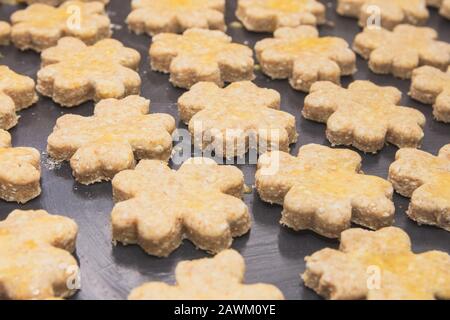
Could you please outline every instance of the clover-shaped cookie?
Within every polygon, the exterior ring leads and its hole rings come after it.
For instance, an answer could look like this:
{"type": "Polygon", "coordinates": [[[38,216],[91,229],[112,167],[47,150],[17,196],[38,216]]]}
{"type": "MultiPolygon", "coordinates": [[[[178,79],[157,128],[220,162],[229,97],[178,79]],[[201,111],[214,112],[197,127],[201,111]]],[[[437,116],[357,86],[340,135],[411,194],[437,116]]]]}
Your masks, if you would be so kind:
{"type": "Polygon", "coordinates": [[[231,166],[219,166],[212,160],[204,158],[194,158],[185,162],[178,171],[172,171],[165,163],[154,160],[143,160],[137,165],[136,169],[123,171],[116,175],[112,181],[114,198],[117,203],[112,212],[112,218],[113,240],[125,244],[138,244],[150,255],[165,257],[181,245],[183,239],[188,239],[201,249],[212,253],[216,253],[228,248],[231,244],[234,237],[241,236],[249,231],[251,223],[247,207],[241,199],[244,185],[243,173],[238,169],[231,166]]]}
{"type": "Polygon", "coordinates": [[[440,227],[450,232],[450,143],[441,149],[437,157],[423,151],[408,148],[399,150],[396,155],[396,161],[391,164],[389,171],[389,180],[393,183],[395,190],[403,196],[411,198],[411,202],[407,213],[410,218],[420,224],[432,225],[440,227]]]}
{"type": "Polygon", "coordinates": [[[0,129],[9,129],[15,126],[19,120],[16,112],[29,107],[37,101],[38,97],[35,91],[35,84],[32,78],[18,74],[10,69],[6,66],[0,64],[0,129]]]}
{"type": "Polygon", "coordinates": [[[245,262],[242,256],[236,251],[230,249],[222,252],[211,258],[206,258],[190,261],[183,261],[178,264],[175,271],[176,284],[172,286],[162,282],[149,282],[133,290],[129,296],[129,300],[283,300],[284,296],[280,290],[274,286],[261,283],[248,285],[243,283],[245,272],[245,262]]]}
{"type": "MultiPolygon", "coordinates": [[[[71,0],[4,0],[10,3],[25,3],[29,5],[40,3],[40,4],[44,4],[52,6],[57,6],[63,4],[64,2],[73,1],[71,0]]],[[[109,3],[109,0],[79,0],[77,1],[84,2],[100,2],[105,4],[109,3]]]]}
{"type": "Polygon", "coordinates": [[[79,38],[87,44],[91,45],[100,40],[109,37],[111,33],[110,28],[110,21],[104,10],[104,4],[97,2],[92,2],[86,3],[78,1],[68,1],[57,8],[43,4],[33,4],[23,10],[19,10],[12,14],[11,19],[12,26],[11,31],[11,39],[15,46],[22,50],[31,49],[39,52],[43,50],[57,45],[58,40],[65,36],[70,36],[79,38]]]}
{"type": "Polygon", "coordinates": [[[125,47],[118,41],[113,39],[104,39],[91,46],[86,46],[81,40],[71,37],[66,37],[59,40],[57,46],[42,51],[42,67],[37,75],[38,79],[37,90],[42,94],[50,97],[56,102],[65,107],[73,107],[89,100],[98,100],[110,98],[120,98],[130,95],[139,94],[141,82],[139,74],[135,71],[138,67],[140,60],[140,55],[136,50],[125,47]]]}
{"type": "Polygon", "coordinates": [[[225,6],[225,0],[189,0],[185,1],[161,0],[133,0],[131,4],[132,10],[127,19],[128,24],[130,29],[138,34],[146,33],[153,35],[164,32],[180,33],[190,28],[196,28],[213,29],[225,31],[226,28],[224,16],[225,6]]]}
{"type": "Polygon", "coordinates": [[[380,87],[369,81],[358,80],[350,84],[348,89],[342,88],[330,82],[317,82],[312,86],[310,94],[306,97],[302,115],[307,119],[327,124],[326,136],[333,145],[351,145],[360,150],[374,153],[383,148],[387,141],[399,147],[419,147],[424,136],[423,129],[426,120],[422,113],[412,108],[400,106],[401,92],[393,87],[380,87]]]}
{"type": "Polygon", "coordinates": [[[427,0],[427,4],[434,7],[439,8],[439,13],[444,17],[448,19],[450,19],[450,0],[427,0]]]}
{"type": "Polygon", "coordinates": [[[295,117],[286,112],[280,111],[280,94],[275,90],[259,88],[250,81],[234,82],[224,89],[219,88],[216,84],[209,82],[201,82],[196,84],[178,99],[178,105],[181,120],[189,125],[194,144],[201,148],[214,150],[216,155],[227,157],[243,156],[250,147],[257,148],[260,153],[274,149],[289,151],[289,145],[296,142],[297,136],[295,122],[295,117]]]}
{"type": "Polygon", "coordinates": [[[327,248],[319,251],[306,258],[306,270],[302,277],[306,286],[327,299],[335,299],[354,300],[358,299],[379,300],[413,300],[450,299],[450,257],[447,253],[440,251],[430,251],[418,254],[412,253],[410,239],[404,231],[395,227],[388,227],[374,232],[356,228],[344,231],[341,236],[341,242],[339,250],[327,248]]]}
{"type": "Polygon", "coordinates": [[[446,73],[436,68],[428,66],[423,66],[414,70],[412,76],[412,80],[410,92],[410,96],[414,99],[426,104],[433,104],[433,114],[436,120],[441,121],[446,123],[450,123],[450,66],[446,73]]]}
{"type": "Polygon", "coordinates": [[[2,21],[0,21],[0,45],[8,45],[10,41],[11,25],[10,27],[9,23],[2,21]]]}
{"type": "Polygon", "coordinates": [[[9,214],[8,218],[0,223],[0,299],[20,300],[65,298],[74,294],[77,289],[76,283],[72,283],[71,279],[77,277],[78,269],[77,261],[71,254],[75,249],[75,245],[78,228],[74,221],[63,216],[51,215],[42,210],[34,211],[27,211],[15,210],[9,214]]]}
{"type": "Polygon", "coordinates": [[[163,33],[155,36],[149,51],[151,62],[151,68],[156,71],[170,73],[170,81],[175,86],[183,88],[189,88],[197,82],[206,81],[213,82],[220,86],[224,86],[224,82],[232,82],[246,80],[252,80],[254,77],[253,69],[254,65],[252,50],[247,46],[231,42],[233,39],[221,31],[193,28],[187,30],[181,35],[170,33],[163,33]]]}
{"type": "Polygon", "coordinates": [[[40,155],[39,151],[33,148],[17,147],[15,148],[11,147],[11,137],[9,133],[0,129],[0,199],[21,203],[25,203],[34,198],[40,195],[41,191],[40,184],[40,155]]]}
{"type": "Polygon", "coordinates": [[[391,30],[396,26],[403,23],[417,25],[424,25],[427,21],[429,17],[429,13],[424,0],[338,0],[337,11],[340,15],[359,18],[359,26],[366,27],[378,19],[381,24],[381,27],[391,30]]]}
{"type": "Polygon", "coordinates": [[[75,179],[82,184],[90,184],[105,180],[110,180],[117,172],[127,169],[134,168],[137,159],[157,159],[167,161],[171,155],[172,145],[171,135],[175,128],[175,121],[169,114],[149,114],[149,101],[141,97],[135,96],[129,96],[121,100],[111,99],[103,100],[96,105],[93,116],[87,117],[69,114],[59,118],[53,132],[49,137],[47,150],[50,157],[60,161],[69,160],[75,179]]]}
{"type": "Polygon", "coordinates": [[[393,188],[389,182],[376,176],[365,175],[361,173],[361,157],[354,151],[342,149],[333,149],[319,145],[312,144],[301,147],[297,158],[286,153],[277,151],[265,154],[258,160],[258,169],[256,175],[256,187],[262,201],[283,205],[281,224],[285,225],[295,230],[303,230],[308,229],[330,238],[338,238],[341,232],[349,228],[352,222],[373,229],[377,229],[393,224],[395,207],[392,201],[393,188]]]}
{"type": "Polygon", "coordinates": [[[247,30],[259,32],[273,32],[279,28],[284,27],[297,27],[301,25],[310,25],[323,24],[325,21],[325,6],[316,0],[238,0],[236,15],[243,24],[247,30]]]}
{"type": "Polygon", "coordinates": [[[346,41],[340,38],[334,37],[319,37],[317,29],[311,26],[302,26],[295,28],[281,28],[275,31],[274,38],[266,38],[256,43],[255,50],[263,72],[273,79],[288,79],[291,85],[294,89],[307,92],[313,83],[320,80],[327,80],[339,84],[341,76],[353,74],[356,70],[355,63],[356,59],[355,55],[349,47],[346,41]]]}
{"type": "Polygon", "coordinates": [[[410,79],[414,69],[422,65],[426,65],[433,66],[442,70],[446,70],[450,63],[450,43],[437,40],[437,33],[434,29],[426,27],[417,27],[410,25],[398,25],[392,32],[382,28],[367,28],[356,36],[354,41],[353,48],[356,52],[369,61],[369,67],[374,73],[383,74],[392,74],[397,77],[405,79],[410,79]]]}

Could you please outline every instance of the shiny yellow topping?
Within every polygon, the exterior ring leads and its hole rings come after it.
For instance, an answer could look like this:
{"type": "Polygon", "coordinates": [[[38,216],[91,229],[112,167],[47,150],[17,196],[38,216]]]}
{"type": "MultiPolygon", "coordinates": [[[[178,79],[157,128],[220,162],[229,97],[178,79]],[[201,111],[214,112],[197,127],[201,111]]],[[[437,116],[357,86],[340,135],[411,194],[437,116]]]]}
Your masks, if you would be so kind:
{"type": "Polygon", "coordinates": [[[431,192],[433,196],[444,199],[446,199],[450,202],[450,171],[449,173],[445,172],[443,172],[438,175],[437,176],[436,181],[434,185],[434,188],[430,188],[430,192],[431,192]]]}
{"type": "Polygon", "coordinates": [[[269,9],[285,12],[296,12],[303,11],[305,8],[308,1],[309,0],[267,0],[263,2],[262,1],[262,6],[269,9]]]}
{"type": "Polygon", "coordinates": [[[317,53],[318,54],[329,51],[334,49],[338,42],[338,38],[328,37],[324,37],[320,38],[311,38],[301,39],[280,43],[272,47],[275,50],[286,53],[295,55],[306,51],[307,52],[313,54],[317,53]]]}

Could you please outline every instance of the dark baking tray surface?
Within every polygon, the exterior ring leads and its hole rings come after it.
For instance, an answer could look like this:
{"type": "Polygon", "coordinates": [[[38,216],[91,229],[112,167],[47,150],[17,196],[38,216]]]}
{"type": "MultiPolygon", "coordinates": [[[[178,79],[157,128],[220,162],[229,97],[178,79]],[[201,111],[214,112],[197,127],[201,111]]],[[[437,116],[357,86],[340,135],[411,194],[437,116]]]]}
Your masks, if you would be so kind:
{"type": "MultiPolygon", "coordinates": [[[[22,112],[19,125],[11,130],[14,146],[32,146],[42,151],[42,195],[24,206],[0,202],[0,220],[5,219],[10,211],[17,209],[35,209],[42,208],[52,213],[65,215],[75,219],[79,226],[79,234],[76,254],[80,262],[82,275],[82,288],[73,299],[124,299],[133,288],[147,281],[174,281],[174,269],[178,261],[208,256],[203,252],[196,250],[188,240],[168,258],[161,259],[148,256],[137,246],[112,246],[110,231],[110,213],[113,206],[110,182],[87,187],[74,183],[69,165],[58,166],[48,160],[45,153],[47,137],[51,132],[57,118],[66,113],[92,115],[93,103],[70,109],[60,107],[47,98],[42,97],[36,105],[22,112]]],[[[244,196],[253,217],[253,226],[249,234],[234,241],[233,245],[245,258],[247,265],[246,281],[250,283],[259,282],[273,283],[280,288],[288,299],[317,299],[318,295],[303,286],[298,275],[304,271],[304,257],[325,247],[338,247],[338,241],[326,239],[311,232],[294,232],[278,224],[282,207],[265,204],[255,192],[244,196]]],[[[140,72],[143,81],[142,95],[152,100],[152,112],[165,112],[177,117],[176,100],[184,91],[173,87],[168,80],[168,76],[150,71],[148,61],[149,36],[138,36],[129,32],[124,21],[130,10],[130,1],[112,0],[108,7],[108,12],[114,24],[114,37],[122,41],[125,45],[139,50],[142,56],[140,72]]],[[[394,85],[404,93],[402,104],[416,108],[424,113],[427,119],[423,149],[435,153],[445,144],[450,142],[450,125],[436,122],[432,118],[431,107],[412,101],[407,95],[410,82],[398,80],[390,76],[378,76],[368,71],[366,62],[358,57],[358,74],[344,79],[343,86],[355,79],[369,79],[380,85],[394,85]]],[[[324,135],[325,126],[305,120],[299,115],[305,95],[290,88],[287,81],[272,81],[258,72],[256,82],[260,86],[276,89],[282,94],[282,109],[296,116],[300,139],[291,152],[295,154],[300,146],[308,143],[329,144],[324,135]]],[[[437,228],[417,225],[406,217],[405,212],[408,206],[408,200],[396,195],[396,226],[403,228],[412,238],[414,250],[419,251],[435,249],[450,252],[450,233],[437,228]]],[[[35,78],[40,62],[38,54],[31,52],[21,52],[13,47],[0,47],[1,56],[0,63],[9,66],[18,72],[35,78]]],[[[328,19],[331,23],[320,28],[321,35],[339,35],[351,43],[359,28],[355,20],[340,17],[335,14],[335,2],[323,1],[328,7],[328,19]]],[[[364,155],[363,169],[366,173],[386,177],[397,148],[388,145],[378,155],[364,155]]],[[[251,33],[239,28],[229,28],[228,32],[235,41],[253,46],[255,42],[271,35],[251,33]]],[[[450,41],[450,22],[439,16],[435,10],[431,9],[431,18],[428,25],[438,30],[441,39],[450,41]]],[[[255,165],[241,166],[248,186],[254,184],[255,165]]],[[[0,20],[8,20],[10,13],[16,10],[17,6],[0,6],[0,20]]],[[[235,1],[229,0],[227,18],[228,23],[236,20],[234,15],[235,1]]]]}

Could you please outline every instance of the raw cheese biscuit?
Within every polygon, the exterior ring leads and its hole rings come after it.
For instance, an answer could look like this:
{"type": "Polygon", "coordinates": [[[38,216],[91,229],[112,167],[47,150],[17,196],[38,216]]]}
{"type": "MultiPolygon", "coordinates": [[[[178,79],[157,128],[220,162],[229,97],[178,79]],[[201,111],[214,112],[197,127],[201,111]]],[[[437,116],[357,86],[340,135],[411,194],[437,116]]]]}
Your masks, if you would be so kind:
{"type": "Polygon", "coordinates": [[[325,6],[316,0],[239,0],[237,8],[236,15],[243,24],[247,30],[259,32],[273,32],[277,29],[283,27],[296,27],[302,25],[313,25],[325,23],[325,6]]]}
{"type": "Polygon", "coordinates": [[[16,73],[4,65],[0,65],[0,129],[10,129],[16,125],[19,117],[17,116],[16,112],[29,107],[37,101],[38,97],[35,91],[35,83],[31,78],[16,73]]]}
{"type": "Polygon", "coordinates": [[[450,143],[441,149],[437,157],[423,151],[412,149],[402,149],[397,152],[396,157],[396,161],[390,166],[389,173],[389,180],[393,183],[395,190],[403,196],[412,198],[407,214],[413,220],[421,224],[438,226],[450,232],[450,143]]]}
{"type": "Polygon", "coordinates": [[[8,132],[0,129],[0,199],[13,202],[25,203],[39,196],[41,192],[40,183],[40,155],[39,151],[33,148],[18,147],[16,148],[11,147],[11,137],[8,132]]]}
{"type": "Polygon", "coordinates": [[[295,28],[279,28],[274,34],[274,38],[270,38],[264,39],[256,43],[255,50],[263,72],[273,79],[284,79],[288,78],[291,85],[294,89],[307,92],[313,83],[320,80],[327,80],[339,84],[341,76],[353,74],[356,70],[356,57],[345,40],[335,37],[319,37],[317,29],[311,26],[302,26],[295,28]]]}
{"type": "Polygon", "coordinates": [[[254,77],[253,71],[254,63],[252,50],[246,46],[231,42],[232,38],[220,31],[216,30],[208,30],[193,28],[186,31],[181,35],[170,33],[163,33],[155,36],[149,51],[151,62],[151,68],[156,71],[170,73],[170,80],[174,86],[185,88],[189,88],[198,82],[205,81],[213,82],[220,86],[224,86],[224,82],[232,82],[246,80],[252,80],[254,77]]]}
{"type": "Polygon", "coordinates": [[[356,36],[353,46],[354,50],[364,58],[369,60],[369,67],[374,73],[383,74],[392,74],[397,77],[405,79],[410,79],[414,69],[422,65],[426,65],[433,66],[442,70],[446,70],[450,63],[450,44],[442,41],[437,41],[437,33],[434,29],[426,27],[417,27],[409,25],[398,25],[392,32],[381,28],[379,29],[367,28],[356,36]]]}
{"type": "Polygon", "coordinates": [[[410,92],[410,96],[414,99],[426,104],[433,104],[433,114],[436,120],[441,121],[446,123],[450,123],[450,66],[446,73],[436,68],[427,66],[423,66],[414,70],[412,76],[412,80],[410,92]]]}
{"type": "Polygon", "coordinates": [[[424,136],[423,129],[426,120],[422,113],[412,108],[399,106],[402,93],[394,87],[380,87],[369,81],[359,81],[352,82],[346,90],[330,82],[317,82],[312,86],[310,94],[306,97],[302,115],[307,119],[327,124],[326,136],[333,145],[351,145],[360,150],[374,153],[382,149],[387,141],[399,147],[419,147],[424,136]]]}
{"type": "Polygon", "coordinates": [[[123,170],[134,168],[136,159],[157,159],[167,161],[171,155],[172,145],[171,135],[175,128],[175,121],[169,114],[149,114],[149,101],[141,97],[135,96],[129,96],[121,100],[111,99],[103,100],[96,105],[93,116],[85,117],[70,114],[59,117],[53,132],[49,137],[47,150],[50,157],[58,161],[69,160],[75,179],[82,184],[89,184],[112,179],[115,174],[123,170]]]}
{"type": "MultiPolygon", "coordinates": [[[[44,4],[52,6],[58,6],[66,2],[71,1],[69,0],[1,0],[5,3],[11,3],[9,4],[18,3],[25,3],[29,5],[40,3],[40,4],[44,4]]],[[[100,2],[105,4],[109,3],[109,0],[79,0],[77,1],[86,2],[100,2]]]]}
{"type": "Polygon", "coordinates": [[[8,45],[10,41],[11,25],[10,27],[9,23],[2,21],[0,21],[0,45],[8,45]]]}
{"type": "Polygon", "coordinates": [[[87,44],[91,45],[100,40],[109,37],[111,33],[110,28],[110,21],[105,12],[104,4],[97,2],[84,3],[79,1],[68,1],[57,8],[43,4],[33,4],[23,10],[19,10],[11,15],[11,39],[15,46],[22,50],[31,49],[39,52],[50,47],[57,45],[58,40],[65,36],[71,36],[79,38],[87,44]]]}
{"type": "Polygon", "coordinates": [[[212,160],[204,158],[194,158],[185,162],[178,171],[173,171],[164,163],[154,160],[144,160],[139,163],[135,170],[122,171],[114,177],[112,182],[114,199],[117,203],[112,212],[112,218],[113,240],[125,244],[139,244],[148,254],[160,257],[166,257],[181,245],[183,239],[188,239],[201,249],[215,254],[230,247],[233,238],[246,234],[249,230],[251,225],[249,212],[247,207],[241,199],[244,186],[244,180],[242,172],[233,166],[219,166],[212,160]]]}
{"type": "Polygon", "coordinates": [[[440,8],[439,13],[444,17],[448,19],[450,19],[450,0],[426,0],[428,5],[431,6],[438,8],[440,8]]]}
{"type": "Polygon", "coordinates": [[[407,234],[399,228],[388,227],[375,232],[359,229],[351,229],[342,233],[340,246],[339,250],[327,248],[319,251],[306,258],[306,270],[302,277],[306,286],[312,289],[320,295],[328,299],[357,300],[361,299],[376,300],[417,300],[450,299],[450,257],[447,253],[440,251],[432,251],[416,254],[411,251],[411,243],[407,234]]]}
{"type": "Polygon", "coordinates": [[[176,284],[172,286],[161,282],[149,282],[133,290],[128,297],[131,300],[283,300],[284,297],[281,291],[273,285],[259,283],[250,285],[244,284],[245,266],[245,262],[242,256],[237,252],[233,250],[226,250],[211,258],[206,258],[190,261],[183,261],[178,264],[175,271],[176,284]]]}
{"type": "Polygon", "coordinates": [[[337,11],[340,15],[359,18],[359,25],[365,27],[376,22],[372,17],[378,18],[381,24],[381,27],[391,30],[396,26],[403,23],[417,25],[425,25],[429,17],[429,13],[426,7],[425,0],[338,0],[337,11]]]}
{"type": "Polygon", "coordinates": [[[23,300],[34,299],[38,300],[64,298],[70,297],[77,289],[69,286],[71,277],[75,277],[78,270],[77,260],[71,255],[75,250],[75,245],[78,228],[74,221],[63,216],[51,215],[42,210],[34,211],[27,211],[15,210],[9,214],[8,218],[0,223],[0,299],[23,300]]]}
{"type": "Polygon", "coordinates": [[[81,40],[71,37],[66,37],[59,40],[57,46],[42,51],[42,67],[37,75],[38,80],[37,89],[41,94],[51,97],[54,101],[65,107],[73,107],[89,100],[98,100],[110,98],[120,98],[130,95],[139,94],[141,82],[139,74],[135,71],[138,67],[140,60],[140,55],[136,50],[125,47],[119,41],[112,39],[104,39],[91,46],[86,46],[81,40]]]}
{"type": "Polygon", "coordinates": [[[225,31],[226,29],[224,16],[225,6],[225,0],[133,0],[131,4],[132,11],[126,20],[130,29],[138,34],[146,33],[152,35],[164,32],[180,33],[190,28],[196,28],[213,29],[225,31]]]}
{"type": "Polygon", "coordinates": [[[234,82],[224,89],[219,88],[216,84],[209,82],[201,82],[194,85],[189,92],[182,95],[178,101],[178,106],[181,120],[188,124],[194,143],[202,149],[210,148],[214,150],[217,155],[228,157],[242,156],[248,151],[249,147],[257,148],[260,153],[273,149],[278,150],[289,151],[289,145],[296,142],[298,136],[296,132],[295,117],[286,112],[280,111],[280,94],[275,90],[259,88],[249,80],[242,82],[234,82]]]}
{"type": "Polygon", "coordinates": [[[351,227],[351,222],[373,229],[378,229],[392,224],[394,219],[394,205],[392,201],[393,188],[389,182],[381,178],[362,174],[361,169],[361,157],[355,152],[344,149],[332,149],[321,145],[310,144],[301,148],[297,157],[278,151],[265,154],[258,160],[258,169],[256,175],[256,188],[262,200],[271,203],[283,205],[281,224],[285,225],[297,231],[308,229],[329,238],[338,238],[341,232],[351,227]]]}

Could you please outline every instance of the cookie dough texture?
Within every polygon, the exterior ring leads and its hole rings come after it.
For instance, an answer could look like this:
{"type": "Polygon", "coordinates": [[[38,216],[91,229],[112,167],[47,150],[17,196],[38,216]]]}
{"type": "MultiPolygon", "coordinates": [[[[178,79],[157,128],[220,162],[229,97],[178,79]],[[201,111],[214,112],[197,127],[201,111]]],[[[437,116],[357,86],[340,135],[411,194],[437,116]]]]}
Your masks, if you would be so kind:
{"type": "Polygon", "coordinates": [[[153,35],[165,32],[177,33],[181,33],[190,28],[195,28],[212,29],[224,31],[226,30],[224,15],[225,7],[225,0],[133,0],[131,4],[132,10],[127,19],[128,24],[130,29],[138,34],[146,33],[153,36],[153,35]]]}
{"type": "Polygon", "coordinates": [[[21,75],[15,72],[4,65],[0,65],[0,129],[8,130],[18,124],[18,118],[16,112],[29,107],[39,100],[35,90],[35,85],[34,80],[26,76],[21,75]]]}
{"type": "Polygon", "coordinates": [[[434,29],[426,27],[419,27],[403,24],[396,27],[392,31],[380,28],[380,29],[367,28],[356,36],[353,45],[353,49],[364,58],[369,61],[369,67],[374,73],[381,74],[392,74],[396,77],[404,79],[411,78],[413,70],[418,67],[424,65],[432,66],[442,70],[446,70],[450,63],[450,44],[446,42],[437,40],[438,35],[434,29]]]}
{"type": "MultiPolygon", "coordinates": [[[[36,4],[44,4],[52,6],[58,6],[66,2],[70,1],[72,0],[1,0],[5,3],[15,4],[20,3],[24,3],[29,5],[36,4]]],[[[84,2],[100,2],[104,4],[108,4],[110,0],[79,0],[77,1],[84,2]]]]}
{"type": "Polygon", "coordinates": [[[274,79],[288,79],[292,87],[297,90],[308,92],[312,84],[317,81],[324,80],[331,81],[339,85],[341,76],[350,75],[356,72],[356,59],[355,55],[345,40],[335,37],[319,37],[317,29],[311,26],[302,26],[295,28],[281,28],[275,31],[274,38],[266,38],[256,43],[255,48],[257,58],[261,66],[263,73],[274,79]]]}
{"type": "Polygon", "coordinates": [[[170,82],[175,86],[183,88],[189,88],[198,82],[205,81],[213,82],[222,87],[225,82],[233,82],[247,80],[252,80],[254,77],[253,69],[254,65],[252,50],[247,46],[231,42],[232,38],[220,31],[216,30],[208,30],[194,28],[186,30],[182,35],[170,33],[162,33],[153,37],[153,42],[149,51],[152,70],[166,73],[170,73],[170,82]]]}
{"type": "Polygon", "coordinates": [[[308,229],[328,238],[338,238],[342,231],[350,228],[352,222],[372,229],[378,229],[393,224],[395,207],[392,201],[393,189],[391,183],[381,178],[362,174],[361,169],[361,157],[355,152],[344,149],[332,149],[321,145],[312,144],[301,147],[297,157],[278,151],[265,154],[259,158],[256,176],[256,188],[262,200],[266,202],[283,205],[282,219],[280,223],[296,231],[308,229]]]}
{"type": "Polygon", "coordinates": [[[432,251],[416,254],[411,251],[411,243],[407,234],[399,228],[388,227],[374,232],[361,229],[352,229],[344,231],[341,236],[341,242],[339,250],[329,248],[321,250],[306,258],[306,270],[302,277],[306,286],[312,289],[320,295],[328,299],[354,300],[358,299],[379,300],[417,300],[450,299],[450,257],[447,253],[440,251],[432,251]]]}
{"type": "Polygon", "coordinates": [[[283,300],[284,296],[279,289],[272,285],[265,284],[261,283],[248,285],[244,284],[245,264],[243,257],[237,252],[233,250],[226,250],[211,258],[206,258],[190,261],[183,261],[178,264],[175,271],[176,284],[172,286],[161,282],[149,282],[133,290],[129,296],[129,300],[283,300]]]}
{"type": "Polygon", "coordinates": [[[207,82],[201,82],[196,84],[178,99],[178,106],[181,120],[188,124],[194,143],[202,149],[214,150],[216,155],[227,157],[242,156],[248,151],[249,147],[254,148],[261,153],[273,149],[278,150],[289,151],[289,145],[296,142],[297,136],[294,116],[280,110],[280,94],[275,90],[260,88],[248,80],[243,82],[234,82],[224,89],[219,88],[215,83],[207,82]]]}
{"type": "Polygon", "coordinates": [[[433,104],[433,114],[436,120],[447,123],[450,123],[450,66],[447,72],[444,72],[436,68],[428,66],[423,66],[414,70],[412,76],[412,81],[410,91],[410,96],[414,99],[426,104],[433,104]]]}
{"type": "Polygon", "coordinates": [[[283,27],[297,27],[301,25],[315,25],[325,23],[326,18],[325,15],[326,9],[324,5],[315,0],[239,0],[237,6],[236,15],[243,24],[247,30],[259,32],[273,32],[277,29],[283,27]]]}
{"type": "Polygon", "coordinates": [[[193,158],[185,162],[178,171],[173,171],[164,163],[154,160],[142,160],[134,170],[123,171],[115,176],[112,182],[114,199],[117,203],[112,212],[112,219],[113,241],[125,244],[139,244],[148,254],[160,257],[166,257],[181,245],[183,239],[189,239],[200,249],[213,253],[217,253],[230,247],[234,237],[242,236],[249,231],[251,223],[247,206],[241,199],[244,186],[244,180],[242,172],[234,166],[219,166],[212,160],[204,158],[193,158]]]}
{"type": "Polygon", "coordinates": [[[8,45],[10,41],[10,39],[11,27],[9,23],[2,21],[0,21],[0,45],[8,45]]]}
{"type": "Polygon", "coordinates": [[[434,156],[424,151],[406,148],[398,151],[396,155],[396,161],[391,164],[389,171],[389,180],[393,183],[395,190],[403,196],[412,198],[407,214],[413,220],[421,224],[437,226],[450,232],[450,143],[441,149],[438,156],[434,156]]]}
{"type": "Polygon", "coordinates": [[[311,93],[306,97],[302,115],[307,119],[327,124],[326,136],[333,145],[350,145],[362,151],[374,153],[382,149],[387,141],[399,147],[419,147],[424,135],[423,128],[426,120],[422,113],[412,108],[399,106],[401,99],[401,92],[393,87],[380,87],[369,81],[358,80],[350,84],[348,89],[342,88],[330,82],[316,82],[311,89],[311,93]]]}
{"type": "Polygon", "coordinates": [[[66,37],[59,40],[57,46],[42,51],[42,66],[37,75],[37,90],[45,96],[51,97],[55,102],[65,107],[74,107],[90,100],[98,101],[102,99],[113,98],[122,98],[129,95],[139,94],[141,82],[140,76],[136,71],[140,61],[140,55],[136,50],[125,47],[119,41],[112,39],[104,39],[89,47],[79,39],[72,37],[66,37]]]}
{"type": "Polygon", "coordinates": [[[448,19],[450,19],[450,0],[427,0],[427,4],[430,6],[434,7],[439,8],[439,13],[444,17],[448,19]]]}
{"type": "Polygon", "coordinates": [[[88,184],[112,179],[115,174],[123,170],[134,168],[137,159],[156,159],[166,161],[170,158],[172,147],[172,140],[171,135],[175,128],[175,120],[169,114],[148,114],[150,101],[138,96],[129,96],[121,100],[113,99],[102,100],[96,105],[93,116],[87,117],[70,114],[60,117],[57,122],[52,134],[49,136],[47,149],[49,156],[56,160],[63,161],[69,161],[75,178],[79,183],[88,184]]]}
{"type": "Polygon", "coordinates": [[[429,17],[429,13],[427,9],[425,0],[338,0],[337,10],[338,14],[359,19],[359,25],[362,27],[373,25],[377,20],[372,18],[377,17],[382,27],[391,30],[396,26],[400,24],[425,25],[429,17]]]}
{"type": "Polygon", "coordinates": [[[77,289],[71,289],[67,284],[69,279],[78,269],[77,261],[71,254],[75,249],[75,245],[78,228],[74,221],[63,216],[51,215],[42,210],[34,211],[27,211],[15,210],[9,214],[6,220],[0,222],[0,299],[23,300],[37,299],[35,300],[66,298],[74,294],[77,289]]]}

